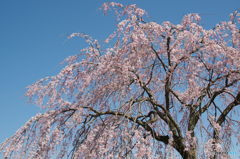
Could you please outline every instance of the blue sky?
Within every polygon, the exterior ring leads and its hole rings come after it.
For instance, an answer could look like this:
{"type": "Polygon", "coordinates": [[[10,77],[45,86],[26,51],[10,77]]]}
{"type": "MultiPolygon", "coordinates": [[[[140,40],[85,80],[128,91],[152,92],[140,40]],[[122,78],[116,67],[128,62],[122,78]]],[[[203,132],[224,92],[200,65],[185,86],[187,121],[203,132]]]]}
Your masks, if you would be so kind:
{"type": "MultiPolygon", "coordinates": [[[[40,111],[38,107],[29,103],[27,99],[24,95],[27,86],[33,83],[37,80],[43,77],[56,74],[62,67],[61,63],[65,57],[78,53],[81,48],[85,46],[82,40],[76,39],[68,40],[67,36],[74,32],[82,32],[90,35],[95,38],[102,40],[106,38],[113,30],[116,22],[112,15],[106,16],[103,15],[99,8],[104,1],[98,0],[5,0],[1,0],[0,3],[0,92],[0,142],[4,141],[5,138],[10,136],[33,115],[40,111]]],[[[212,28],[216,23],[227,19],[230,12],[240,8],[240,0],[145,0],[120,0],[116,2],[120,2],[126,4],[130,4],[134,3],[147,11],[151,20],[159,22],[168,20],[174,23],[179,23],[184,15],[188,13],[200,13],[203,19],[201,23],[206,28],[212,28]]]]}

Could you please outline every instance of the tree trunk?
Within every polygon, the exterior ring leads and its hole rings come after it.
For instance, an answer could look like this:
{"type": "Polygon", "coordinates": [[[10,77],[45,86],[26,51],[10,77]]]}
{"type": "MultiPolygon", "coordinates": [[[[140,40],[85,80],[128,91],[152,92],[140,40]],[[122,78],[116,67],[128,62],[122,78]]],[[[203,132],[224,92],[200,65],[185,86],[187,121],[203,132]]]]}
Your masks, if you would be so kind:
{"type": "MultiPolygon", "coordinates": [[[[197,153],[196,146],[193,142],[192,144],[192,148],[191,146],[190,150],[186,151],[186,148],[184,144],[183,144],[184,139],[178,137],[174,137],[174,142],[173,146],[175,149],[176,150],[177,150],[182,157],[184,159],[197,159],[197,153]]],[[[194,136],[194,134],[191,135],[194,136]]]]}
{"type": "Polygon", "coordinates": [[[194,150],[185,151],[183,155],[183,159],[197,159],[196,150],[197,149],[192,149],[194,150]]]}

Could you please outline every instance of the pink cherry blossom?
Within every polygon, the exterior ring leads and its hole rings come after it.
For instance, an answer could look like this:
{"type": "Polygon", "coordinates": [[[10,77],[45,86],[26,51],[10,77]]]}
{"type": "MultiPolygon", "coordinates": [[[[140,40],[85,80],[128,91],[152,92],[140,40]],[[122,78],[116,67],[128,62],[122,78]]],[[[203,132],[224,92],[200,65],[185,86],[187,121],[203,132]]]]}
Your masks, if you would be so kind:
{"type": "Polygon", "coordinates": [[[67,58],[64,62],[65,67],[56,75],[44,78],[29,86],[26,94],[31,101],[43,108],[43,113],[37,115],[32,118],[12,136],[0,145],[0,150],[5,158],[49,158],[53,157],[62,158],[71,157],[75,159],[90,158],[174,158],[195,159],[230,158],[228,154],[232,149],[237,151],[239,142],[240,130],[239,114],[240,96],[240,50],[239,13],[235,12],[230,15],[230,20],[221,22],[212,29],[205,29],[200,24],[201,17],[197,14],[191,14],[184,16],[182,22],[176,25],[168,21],[162,23],[152,22],[146,18],[146,11],[134,5],[124,6],[120,3],[111,2],[103,4],[102,8],[105,13],[112,11],[117,15],[118,24],[115,31],[106,39],[103,47],[99,42],[88,35],[81,33],[72,33],[69,38],[79,37],[84,39],[89,46],[81,49],[79,54],[67,58]]]}

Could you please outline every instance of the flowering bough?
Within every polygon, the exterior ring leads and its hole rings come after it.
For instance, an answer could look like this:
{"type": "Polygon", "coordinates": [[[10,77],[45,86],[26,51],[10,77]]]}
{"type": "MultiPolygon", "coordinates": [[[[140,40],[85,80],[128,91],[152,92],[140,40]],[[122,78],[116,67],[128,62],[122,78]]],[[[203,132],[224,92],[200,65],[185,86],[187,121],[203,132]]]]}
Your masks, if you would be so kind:
{"type": "Polygon", "coordinates": [[[200,25],[200,16],[196,14],[190,14],[185,16],[180,24],[176,25],[169,22],[158,23],[144,21],[146,12],[135,5],[124,6],[118,3],[105,3],[102,8],[104,12],[112,10],[116,13],[119,21],[115,32],[105,40],[110,45],[103,49],[96,39],[81,33],[73,33],[69,38],[77,37],[83,37],[90,46],[82,50],[81,54],[69,57],[65,60],[67,65],[55,76],[44,78],[28,87],[27,95],[34,102],[43,108],[45,112],[37,115],[31,119],[10,138],[0,145],[0,150],[6,158],[75,158],[182,158],[186,159],[207,158],[231,158],[228,154],[232,146],[236,149],[235,144],[239,143],[240,133],[239,111],[240,99],[240,35],[239,26],[240,20],[238,11],[231,14],[229,21],[218,23],[214,29],[206,30],[200,25]]]}

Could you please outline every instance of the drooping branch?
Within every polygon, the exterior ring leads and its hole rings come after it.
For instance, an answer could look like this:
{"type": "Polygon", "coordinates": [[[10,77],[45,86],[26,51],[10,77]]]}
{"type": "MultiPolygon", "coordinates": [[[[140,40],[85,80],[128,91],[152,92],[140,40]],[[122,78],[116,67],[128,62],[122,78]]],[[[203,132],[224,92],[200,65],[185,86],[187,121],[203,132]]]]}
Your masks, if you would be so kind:
{"type": "MultiPolygon", "coordinates": [[[[208,95],[210,95],[210,99],[209,100],[203,107],[199,106],[199,110],[195,111],[191,118],[190,118],[188,126],[188,130],[194,130],[195,127],[197,123],[200,118],[200,117],[213,103],[216,98],[216,97],[225,92],[225,89],[233,85],[239,81],[238,79],[236,80],[234,80],[230,83],[229,83],[223,87],[223,88],[214,92],[210,94],[208,95]]],[[[206,94],[209,90],[211,85],[208,85],[206,89],[206,94]]],[[[216,79],[215,83],[217,81],[216,79]]],[[[194,108],[197,109],[197,108],[198,107],[194,108]]],[[[213,82],[212,84],[214,84],[213,82]]]]}
{"type": "Polygon", "coordinates": [[[172,132],[173,130],[174,135],[177,136],[181,137],[182,135],[181,130],[180,128],[171,115],[167,109],[166,111],[166,109],[163,105],[159,104],[158,103],[154,98],[154,96],[150,89],[148,88],[144,82],[140,80],[139,75],[134,72],[133,72],[136,76],[141,87],[145,90],[149,97],[149,101],[153,106],[154,108],[158,113],[161,119],[162,119],[167,123],[171,130],[172,132]],[[158,110],[158,107],[162,109],[163,113],[158,110]],[[163,115],[164,112],[167,115],[163,115]]]}
{"type": "Polygon", "coordinates": [[[127,119],[141,126],[147,131],[151,133],[152,137],[159,141],[163,142],[163,143],[167,144],[169,143],[168,139],[169,141],[169,136],[167,135],[163,136],[165,135],[159,135],[155,130],[150,127],[148,123],[140,120],[138,119],[143,117],[144,116],[139,116],[133,117],[124,113],[120,112],[112,111],[103,111],[105,112],[98,111],[94,109],[91,107],[82,107],[88,109],[96,114],[92,115],[90,113],[90,116],[92,116],[96,118],[101,116],[108,115],[119,116],[127,119]]]}
{"type": "Polygon", "coordinates": [[[165,72],[167,72],[167,67],[163,61],[158,54],[158,53],[151,44],[151,47],[158,60],[159,60],[165,72]]]}
{"type": "Polygon", "coordinates": [[[219,117],[218,116],[217,122],[219,125],[223,125],[222,124],[225,120],[227,115],[231,112],[232,109],[240,104],[240,93],[239,91],[233,102],[228,105],[223,111],[219,117]]]}

